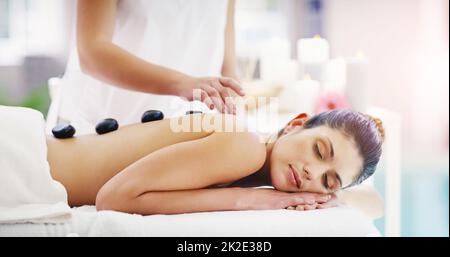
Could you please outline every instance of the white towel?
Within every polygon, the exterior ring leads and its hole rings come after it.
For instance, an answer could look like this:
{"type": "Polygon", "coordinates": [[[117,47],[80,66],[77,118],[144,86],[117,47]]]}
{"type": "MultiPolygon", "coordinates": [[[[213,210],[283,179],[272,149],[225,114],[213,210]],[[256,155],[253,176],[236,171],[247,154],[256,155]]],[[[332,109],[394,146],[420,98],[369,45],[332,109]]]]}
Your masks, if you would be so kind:
{"type": "Polygon", "coordinates": [[[40,112],[26,108],[0,106],[0,223],[58,223],[66,221],[71,217],[71,210],[67,203],[67,193],[63,185],[52,179],[49,165],[47,161],[47,149],[45,131],[45,121],[43,116],[40,112]]]}

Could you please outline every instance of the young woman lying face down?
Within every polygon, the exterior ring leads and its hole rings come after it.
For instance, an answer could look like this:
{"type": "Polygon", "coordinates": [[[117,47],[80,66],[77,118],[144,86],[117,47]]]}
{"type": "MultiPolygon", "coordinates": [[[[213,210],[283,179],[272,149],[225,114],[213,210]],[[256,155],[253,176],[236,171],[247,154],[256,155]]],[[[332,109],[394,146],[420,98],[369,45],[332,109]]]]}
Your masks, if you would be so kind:
{"type": "MultiPolygon", "coordinates": [[[[53,178],[63,184],[67,189],[70,206],[96,205],[98,210],[110,210],[141,214],[171,214],[208,211],[281,209],[307,210],[335,206],[337,202],[335,192],[360,183],[373,173],[380,158],[384,131],[380,121],[359,113],[346,110],[340,110],[323,113],[310,118],[305,114],[299,115],[278,133],[261,140],[261,136],[251,132],[222,132],[202,129],[196,132],[174,132],[171,128],[171,120],[127,126],[115,132],[103,136],[91,135],[65,140],[47,138],[48,158],[53,178]],[[276,189],[256,189],[257,186],[272,186],[276,189]]],[[[197,118],[235,122],[235,116],[203,114],[179,117],[176,122],[191,122],[197,118]]]]}

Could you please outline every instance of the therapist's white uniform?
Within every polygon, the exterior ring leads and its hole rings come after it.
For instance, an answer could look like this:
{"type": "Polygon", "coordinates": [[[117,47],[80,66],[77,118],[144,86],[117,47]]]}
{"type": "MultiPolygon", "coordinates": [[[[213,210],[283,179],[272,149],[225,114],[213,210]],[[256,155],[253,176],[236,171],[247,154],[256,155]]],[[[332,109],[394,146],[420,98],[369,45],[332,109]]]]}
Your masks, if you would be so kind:
{"type": "MultiPolygon", "coordinates": [[[[177,70],[192,76],[220,76],[224,57],[225,34],[228,0],[216,0],[212,1],[200,0],[119,0],[115,31],[113,38],[114,43],[135,55],[149,62],[177,70]]],[[[118,120],[121,125],[139,123],[142,114],[147,110],[162,110],[168,118],[183,115],[191,109],[208,111],[207,107],[200,102],[190,103],[175,96],[165,96],[142,93],[126,90],[107,84],[81,72],[76,48],[74,45],[65,74],[60,83],[59,89],[53,99],[48,117],[47,132],[58,122],[69,122],[77,128],[77,135],[89,133],[93,133],[98,122],[106,118],[113,118],[118,120]]]]}

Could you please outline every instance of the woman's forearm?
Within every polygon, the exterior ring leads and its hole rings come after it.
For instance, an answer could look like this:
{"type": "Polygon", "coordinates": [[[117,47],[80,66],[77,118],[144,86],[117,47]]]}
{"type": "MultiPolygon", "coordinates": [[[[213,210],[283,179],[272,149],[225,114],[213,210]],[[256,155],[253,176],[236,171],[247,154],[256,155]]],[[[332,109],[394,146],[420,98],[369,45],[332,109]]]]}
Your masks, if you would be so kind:
{"type": "Polygon", "coordinates": [[[97,210],[111,210],[145,215],[160,214],[175,214],[201,212],[224,211],[263,210],[275,210],[284,209],[291,206],[321,204],[325,203],[330,199],[328,195],[317,194],[304,192],[296,193],[283,192],[273,189],[249,188],[242,188],[236,187],[232,188],[213,188],[159,192],[147,192],[133,199],[119,200],[122,197],[117,197],[107,198],[97,202],[97,210]]]}
{"type": "MultiPolygon", "coordinates": [[[[250,189],[240,188],[218,188],[216,189],[204,189],[180,191],[154,192],[149,192],[142,195],[131,201],[127,201],[120,204],[116,204],[116,211],[121,211],[129,213],[137,213],[145,215],[160,214],[174,214],[200,212],[215,211],[231,211],[240,209],[239,201],[248,191],[250,189]]],[[[102,206],[97,204],[97,209],[102,211],[102,206]]]]}
{"type": "Polygon", "coordinates": [[[230,0],[229,3],[227,13],[227,22],[225,32],[225,47],[224,58],[222,68],[222,76],[227,77],[233,78],[237,81],[240,81],[237,73],[237,64],[235,44],[235,24],[234,20],[235,10],[235,0],[230,0]]]}
{"type": "Polygon", "coordinates": [[[86,73],[98,79],[123,88],[136,91],[158,94],[163,94],[176,95],[177,88],[173,85],[183,80],[188,76],[179,72],[150,63],[126,51],[113,43],[113,37],[115,29],[118,4],[118,0],[103,1],[101,0],[79,0],[77,3],[77,45],[81,69],[86,73]]]}
{"type": "Polygon", "coordinates": [[[119,87],[136,91],[164,95],[176,95],[177,91],[176,86],[180,84],[183,80],[186,80],[189,76],[180,72],[154,64],[147,62],[140,58],[135,56],[116,45],[109,42],[98,42],[90,45],[91,46],[82,48],[84,50],[79,50],[80,64],[84,72],[98,79],[119,87]]]}

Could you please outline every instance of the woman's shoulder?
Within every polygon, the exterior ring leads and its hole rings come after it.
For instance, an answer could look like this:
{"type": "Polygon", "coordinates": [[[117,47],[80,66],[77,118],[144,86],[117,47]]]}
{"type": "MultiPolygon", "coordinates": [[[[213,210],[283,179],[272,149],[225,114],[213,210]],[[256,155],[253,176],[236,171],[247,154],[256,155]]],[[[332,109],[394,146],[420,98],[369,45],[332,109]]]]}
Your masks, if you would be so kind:
{"type": "Polygon", "coordinates": [[[266,161],[266,148],[264,143],[256,133],[247,131],[243,132],[215,132],[207,138],[205,139],[210,147],[206,150],[210,152],[204,156],[209,156],[212,160],[215,156],[219,156],[216,163],[220,166],[225,168],[221,183],[233,182],[248,176],[260,170],[264,165],[266,161]]]}
{"type": "Polygon", "coordinates": [[[261,137],[258,133],[247,130],[244,124],[239,124],[243,126],[241,130],[229,131],[215,131],[213,134],[219,141],[217,145],[223,147],[225,151],[229,150],[234,159],[239,161],[242,165],[248,167],[249,171],[253,172],[260,169],[264,164],[266,160],[266,155],[267,153],[263,137],[261,137]]]}
{"type": "Polygon", "coordinates": [[[239,117],[234,115],[213,113],[205,113],[203,114],[195,114],[183,116],[172,118],[169,121],[171,130],[175,132],[207,132],[211,133],[218,132],[225,132],[229,133],[238,132],[244,132],[248,131],[245,119],[239,117]]]}
{"type": "MultiPolygon", "coordinates": [[[[266,160],[266,151],[265,144],[258,134],[250,131],[246,129],[245,122],[236,117],[231,115],[213,114],[196,114],[173,119],[170,121],[176,123],[174,125],[185,132],[180,134],[187,134],[192,135],[200,133],[202,136],[194,140],[187,141],[183,148],[187,155],[194,156],[200,160],[201,164],[197,163],[195,169],[198,170],[198,165],[207,170],[214,170],[211,176],[215,177],[213,184],[220,184],[235,181],[252,174],[260,169],[264,164],[266,160]]],[[[172,128],[178,131],[178,129],[172,128]]]]}
{"type": "Polygon", "coordinates": [[[257,165],[264,163],[266,156],[266,150],[263,138],[257,133],[249,130],[245,120],[235,115],[219,114],[211,114],[198,114],[180,117],[171,120],[171,127],[172,131],[195,133],[203,133],[207,135],[204,139],[216,147],[210,150],[218,151],[217,147],[222,151],[232,151],[234,158],[238,158],[257,165]]]}
{"type": "Polygon", "coordinates": [[[239,142],[243,143],[247,143],[251,146],[257,148],[264,148],[264,139],[259,133],[252,131],[248,128],[247,123],[245,119],[238,116],[226,114],[202,114],[201,117],[202,125],[202,129],[205,130],[210,131],[217,134],[218,133],[225,134],[228,139],[235,139],[239,142]]]}

